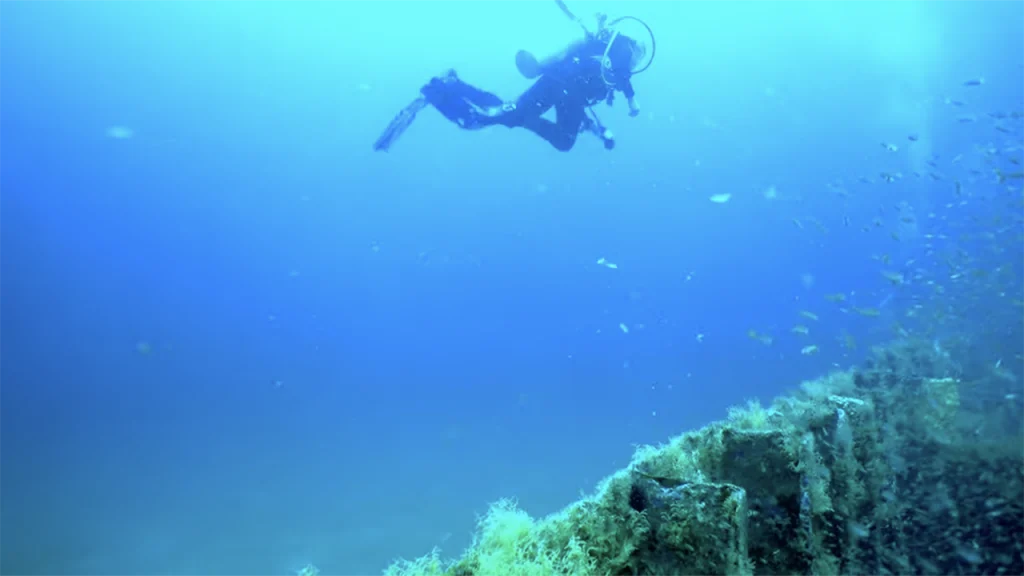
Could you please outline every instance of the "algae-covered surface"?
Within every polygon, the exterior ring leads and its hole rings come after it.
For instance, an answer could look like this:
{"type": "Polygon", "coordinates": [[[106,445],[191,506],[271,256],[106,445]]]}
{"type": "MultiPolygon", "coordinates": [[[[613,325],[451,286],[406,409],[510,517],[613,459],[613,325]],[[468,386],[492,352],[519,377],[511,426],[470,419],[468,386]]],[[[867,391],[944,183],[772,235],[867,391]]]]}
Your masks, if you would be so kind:
{"type": "Polygon", "coordinates": [[[576,574],[1024,574],[1024,441],[1020,409],[995,409],[984,400],[986,383],[967,374],[925,343],[902,343],[876,350],[871,361],[851,370],[829,374],[764,407],[754,402],[731,411],[726,419],[674,438],[661,446],[639,448],[629,465],[601,482],[594,493],[545,518],[535,519],[509,499],[494,503],[481,521],[473,545],[458,558],[446,559],[438,549],[416,560],[398,560],[387,569],[386,574],[468,576],[576,574]]]}

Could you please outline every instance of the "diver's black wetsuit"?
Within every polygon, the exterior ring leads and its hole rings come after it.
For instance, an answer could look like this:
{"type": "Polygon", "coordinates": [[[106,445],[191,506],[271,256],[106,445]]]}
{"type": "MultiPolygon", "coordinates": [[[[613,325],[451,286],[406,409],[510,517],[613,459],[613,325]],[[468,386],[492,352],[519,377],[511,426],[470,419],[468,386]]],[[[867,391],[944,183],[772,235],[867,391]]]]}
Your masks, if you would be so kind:
{"type": "MultiPolygon", "coordinates": [[[[478,129],[493,125],[525,128],[539,135],[560,151],[569,151],[574,145],[578,134],[585,129],[594,131],[601,136],[605,128],[596,124],[587,114],[587,108],[601,101],[610,101],[616,89],[629,98],[635,96],[628,72],[612,72],[629,70],[631,53],[627,42],[615,42],[609,54],[613,69],[605,71],[604,79],[600,70],[607,43],[592,37],[567,53],[565,57],[551,66],[512,104],[506,104],[498,96],[467,84],[450,72],[446,76],[433,79],[421,89],[425,99],[446,117],[465,129],[478,129]],[[540,117],[553,106],[556,112],[556,122],[540,117]],[[613,87],[606,84],[605,78],[614,83],[613,87]]],[[[603,137],[607,148],[614,146],[614,141],[603,137]]]]}

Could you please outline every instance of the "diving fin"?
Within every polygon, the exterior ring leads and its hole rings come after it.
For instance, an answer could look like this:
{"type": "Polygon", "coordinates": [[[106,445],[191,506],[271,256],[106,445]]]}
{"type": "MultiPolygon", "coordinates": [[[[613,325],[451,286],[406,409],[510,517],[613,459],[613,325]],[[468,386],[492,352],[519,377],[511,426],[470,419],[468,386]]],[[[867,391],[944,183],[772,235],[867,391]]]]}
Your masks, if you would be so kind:
{"type": "Polygon", "coordinates": [[[426,98],[421,96],[416,99],[397,114],[382,134],[374,144],[374,151],[388,151],[393,144],[404,132],[411,124],[415,118],[417,113],[428,105],[426,98]]]}
{"type": "Polygon", "coordinates": [[[534,79],[541,75],[543,71],[541,64],[533,54],[526,50],[519,50],[515,56],[516,66],[519,72],[527,79],[534,79]]]}

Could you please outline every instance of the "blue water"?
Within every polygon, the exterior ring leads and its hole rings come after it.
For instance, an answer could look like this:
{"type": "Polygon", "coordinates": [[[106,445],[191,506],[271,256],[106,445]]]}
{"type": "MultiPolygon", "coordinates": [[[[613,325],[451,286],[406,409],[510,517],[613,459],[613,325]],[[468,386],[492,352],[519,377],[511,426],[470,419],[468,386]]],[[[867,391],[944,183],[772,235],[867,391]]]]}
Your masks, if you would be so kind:
{"type": "Polygon", "coordinates": [[[971,334],[970,313],[992,356],[1020,373],[1020,309],[1000,304],[1021,294],[1020,181],[996,184],[991,169],[1021,154],[1020,118],[994,121],[988,113],[1022,111],[1024,4],[1017,2],[786,3],[570,3],[580,15],[626,10],[649,23],[658,37],[654,66],[633,80],[642,113],[629,119],[623,100],[598,112],[619,140],[612,153],[585,134],[570,153],[559,153],[532,134],[500,128],[464,133],[428,108],[388,154],[370,150],[380,131],[432,75],[453,66],[463,79],[510,98],[528,86],[512,65],[516,49],[552,50],[578,32],[551,3],[4,2],[0,22],[0,245],[1,417],[0,572],[31,574],[289,574],[311,561],[326,573],[377,573],[394,557],[420,555],[436,545],[454,556],[470,543],[475,518],[495,499],[514,496],[534,516],[556,511],[628,461],[636,444],[655,443],[724,416],[727,407],[755,397],[765,402],[806,380],[861,362],[870,347],[908,333],[932,339],[971,334]],[[960,248],[965,269],[997,270],[982,280],[952,284],[940,300],[926,280],[950,275],[936,253],[960,248]],[[879,267],[922,275],[905,286],[892,286],[879,267]],[[952,209],[954,176],[970,189],[971,203],[952,209]],[[914,208],[914,222],[898,222],[894,205],[914,208]],[[774,336],[771,347],[747,336],[748,329],[774,336]],[[987,159],[977,147],[1018,148],[987,159]],[[929,313],[907,321],[903,312],[917,303],[929,313]],[[949,234],[949,243],[937,249],[925,234],[949,234]],[[878,307],[880,317],[856,315],[849,307],[878,307]],[[924,177],[933,159],[946,180],[924,177]],[[798,322],[811,327],[808,337],[789,332],[798,322]],[[879,181],[886,171],[905,175],[896,183],[879,181]],[[848,295],[842,306],[824,299],[835,292],[848,295]]]}

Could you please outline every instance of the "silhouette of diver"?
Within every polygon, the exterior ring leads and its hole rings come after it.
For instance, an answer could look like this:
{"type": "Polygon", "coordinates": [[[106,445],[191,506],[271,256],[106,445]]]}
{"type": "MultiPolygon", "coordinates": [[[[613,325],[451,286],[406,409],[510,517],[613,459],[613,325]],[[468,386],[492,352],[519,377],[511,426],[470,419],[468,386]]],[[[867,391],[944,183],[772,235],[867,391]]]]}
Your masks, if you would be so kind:
{"type": "Polygon", "coordinates": [[[599,30],[540,62],[526,50],[516,54],[517,68],[526,77],[537,81],[513,102],[506,102],[496,95],[466,83],[452,70],[432,79],[420,89],[421,95],[398,114],[374,145],[374,149],[387,151],[412,122],[419,111],[429,105],[464,130],[476,130],[495,125],[531,130],[561,152],[572,149],[579,133],[586,131],[598,135],[607,150],[615,147],[615,141],[611,131],[603,126],[591,108],[601,100],[611,106],[616,91],[621,91],[627,99],[631,116],[636,116],[639,112],[630,78],[646,54],[646,47],[640,42],[604,27],[605,16],[599,15],[599,30]],[[541,117],[552,108],[556,110],[555,122],[541,117]]]}

